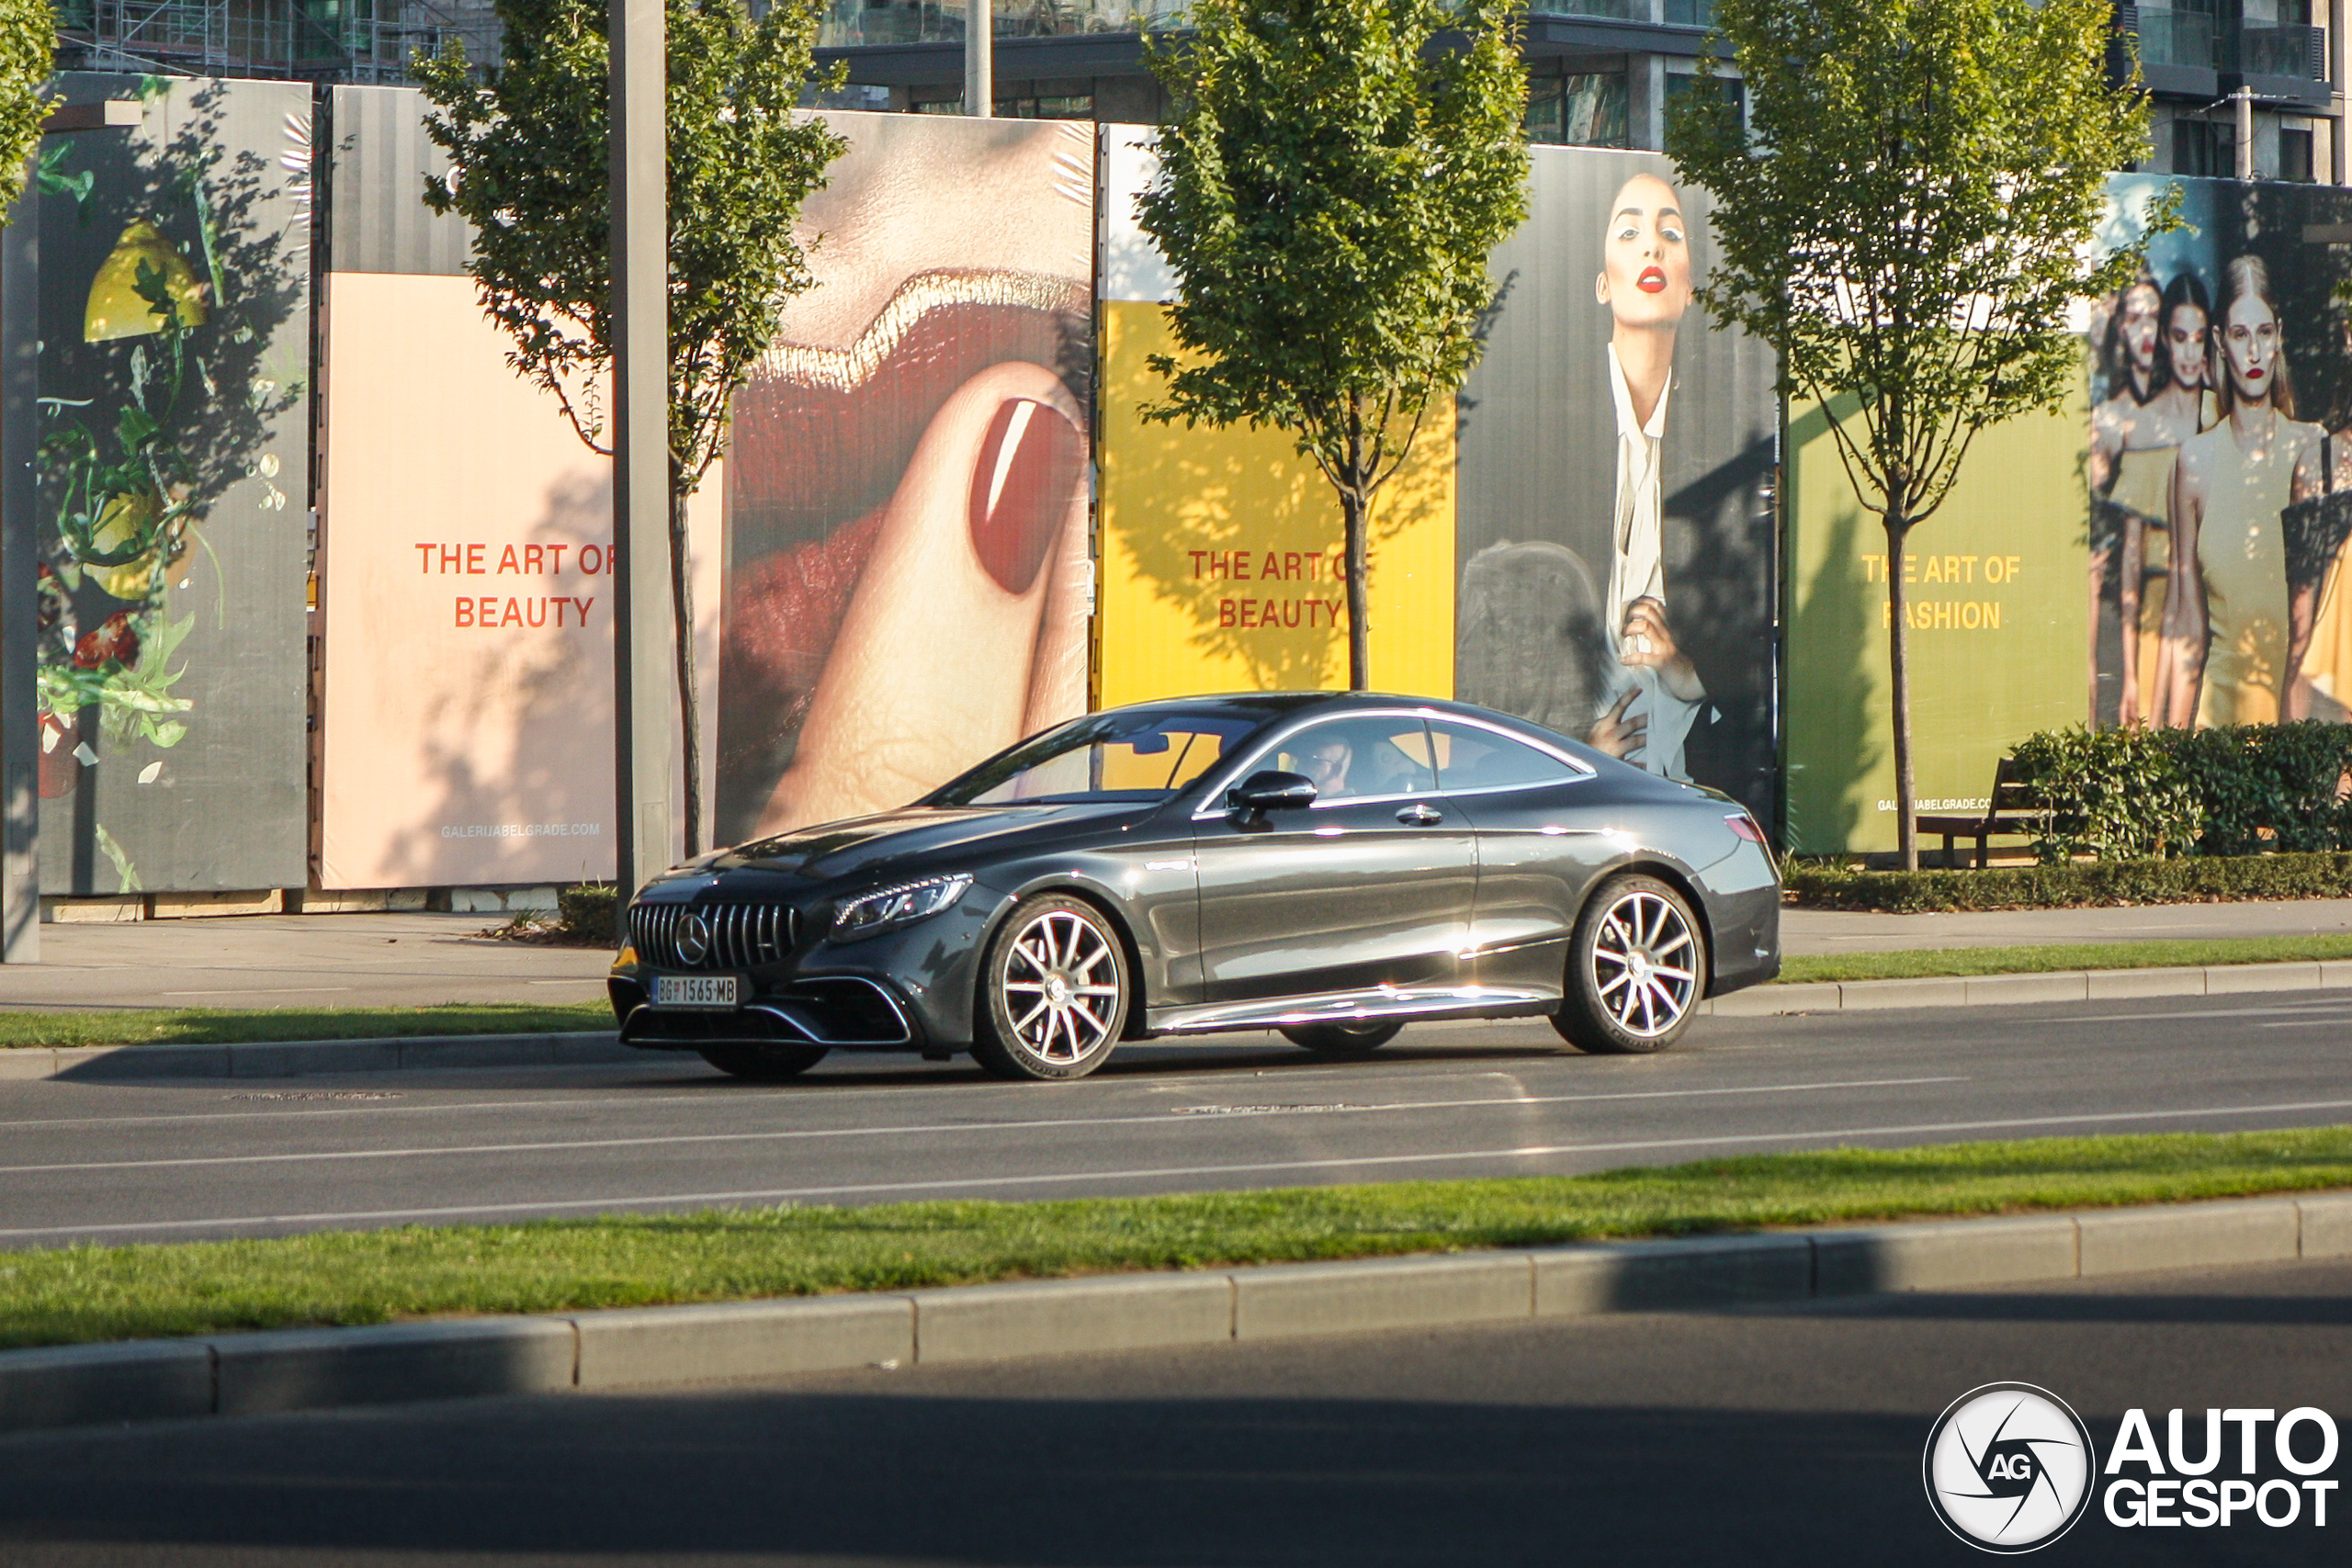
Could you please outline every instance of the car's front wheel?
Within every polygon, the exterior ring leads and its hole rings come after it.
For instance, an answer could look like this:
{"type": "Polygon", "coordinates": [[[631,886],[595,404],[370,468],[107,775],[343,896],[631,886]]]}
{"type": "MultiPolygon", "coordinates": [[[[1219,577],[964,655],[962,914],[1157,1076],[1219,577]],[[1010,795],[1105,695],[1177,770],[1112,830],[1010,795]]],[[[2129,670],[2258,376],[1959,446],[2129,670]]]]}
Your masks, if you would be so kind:
{"type": "Polygon", "coordinates": [[[1082,900],[1058,895],[1039,895],[1017,906],[990,943],[981,966],[980,995],[976,998],[974,1056],[985,1069],[1000,1077],[1035,1080],[1075,1079],[1094,1071],[1111,1054],[1124,1027],[1130,998],[1130,979],[1122,943],[1104,914],[1082,900]]]}
{"type": "Polygon", "coordinates": [[[710,1066],[734,1077],[755,1082],[778,1082],[801,1075],[828,1054],[827,1046],[810,1045],[712,1044],[700,1047],[697,1052],[710,1066]]]}
{"type": "Polygon", "coordinates": [[[1365,1055],[1396,1037],[1403,1026],[1396,1022],[1366,1021],[1345,1023],[1324,1023],[1283,1027],[1279,1031],[1287,1040],[1317,1055],[1342,1057],[1365,1055]]]}
{"type": "Polygon", "coordinates": [[[1587,904],[1571,941],[1563,1006],[1553,1019],[1557,1032],[1577,1049],[1595,1054],[1647,1054],[1667,1048],[1683,1032],[1696,1010],[1708,968],[1702,926],[1680,894],[1663,880],[1631,874],[1607,882],[1587,904]]]}

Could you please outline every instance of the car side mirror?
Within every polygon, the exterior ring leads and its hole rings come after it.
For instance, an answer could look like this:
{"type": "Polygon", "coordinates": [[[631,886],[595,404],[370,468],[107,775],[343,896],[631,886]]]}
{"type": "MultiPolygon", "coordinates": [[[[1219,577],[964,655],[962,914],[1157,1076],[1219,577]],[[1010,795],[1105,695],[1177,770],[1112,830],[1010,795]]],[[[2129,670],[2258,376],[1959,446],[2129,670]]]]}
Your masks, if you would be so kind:
{"type": "Polygon", "coordinates": [[[1283,771],[1267,770],[1255,773],[1226,792],[1228,810],[1251,817],[1269,811],[1304,808],[1312,805],[1317,795],[1316,784],[1305,775],[1283,771]]]}

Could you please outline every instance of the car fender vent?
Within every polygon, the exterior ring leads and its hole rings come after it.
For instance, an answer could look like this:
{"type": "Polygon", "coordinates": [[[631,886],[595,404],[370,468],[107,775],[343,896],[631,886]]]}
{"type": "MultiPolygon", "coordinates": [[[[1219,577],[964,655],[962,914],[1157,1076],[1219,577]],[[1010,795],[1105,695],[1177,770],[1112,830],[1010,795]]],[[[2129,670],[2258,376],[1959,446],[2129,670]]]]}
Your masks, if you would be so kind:
{"type": "Polygon", "coordinates": [[[741,970],[780,964],[797,943],[797,913],[790,906],[772,903],[681,904],[640,903],[629,908],[629,937],[641,960],[658,968],[690,970],[741,970]]]}

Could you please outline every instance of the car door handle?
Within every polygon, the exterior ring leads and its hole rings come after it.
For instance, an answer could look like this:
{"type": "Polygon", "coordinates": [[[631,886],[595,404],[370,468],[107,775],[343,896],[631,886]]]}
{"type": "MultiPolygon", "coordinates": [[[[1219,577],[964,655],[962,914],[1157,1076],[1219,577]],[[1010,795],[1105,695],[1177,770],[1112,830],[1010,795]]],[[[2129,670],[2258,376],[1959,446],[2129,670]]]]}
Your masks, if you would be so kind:
{"type": "Polygon", "coordinates": [[[1443,812],[1425,803],[1417,803],[1398,809],[1395,816],[1401,824],[1423,827],[1435,825],[1443,819],[1443,812]]]}

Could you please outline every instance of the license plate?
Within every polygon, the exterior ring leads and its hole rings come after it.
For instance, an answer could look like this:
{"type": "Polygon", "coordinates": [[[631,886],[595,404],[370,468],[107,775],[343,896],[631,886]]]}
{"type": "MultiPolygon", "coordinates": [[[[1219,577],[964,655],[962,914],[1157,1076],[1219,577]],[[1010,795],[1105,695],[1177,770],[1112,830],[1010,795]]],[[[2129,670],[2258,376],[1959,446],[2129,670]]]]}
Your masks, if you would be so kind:
{"type": "Polygon", "coordinates": [[[732,975],[713,976],[660,976],[654,979],[653,1005],[660,1008],[732,1010],[740,1006],[740,976],[732,975]]]}

